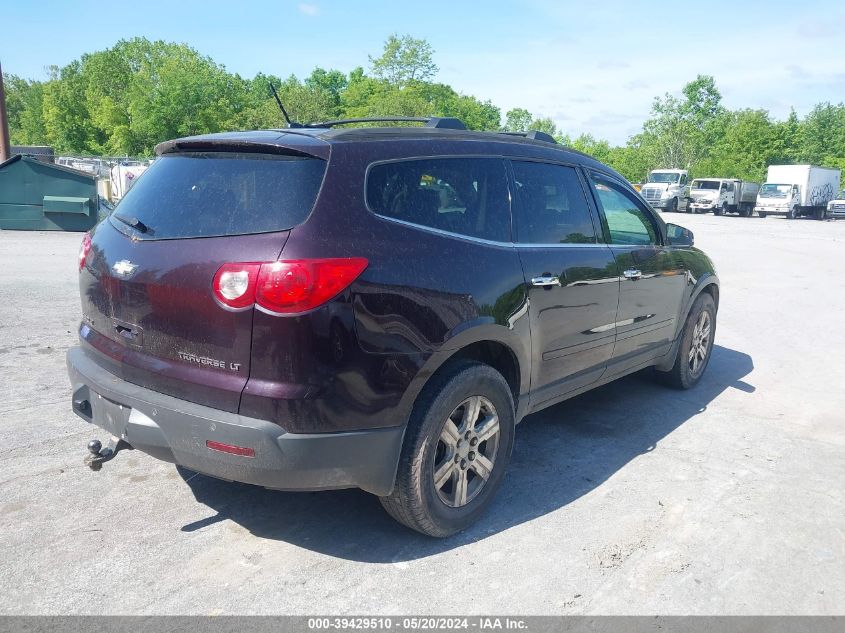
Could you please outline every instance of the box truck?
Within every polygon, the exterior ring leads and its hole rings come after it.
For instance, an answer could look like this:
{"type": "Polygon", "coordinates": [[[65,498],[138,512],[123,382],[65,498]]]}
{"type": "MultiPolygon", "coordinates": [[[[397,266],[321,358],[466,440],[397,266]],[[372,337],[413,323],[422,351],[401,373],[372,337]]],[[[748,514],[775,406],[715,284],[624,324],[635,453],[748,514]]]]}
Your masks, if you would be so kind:
{"type": "Polygon", "coordinates": [[[689,211],[689,194],[688,171],[680,169],[658,169],[650,172],[647,181],[640,190],[641,195],[652,207],[669,211],[677,211],[682,208],[689,211]]]}
{"type": "Polygon", "coordinates": [[[692,181],[690,191],[691,202],[690,207],[692,213],[706,213],[711,211],[716,215],[722,215],[729,212],[737,213],[743,217],[752,216],[760,184],[733,178],[697,178],[692,181]]]}
{"type": "Polygon", "coordinates": [[[839,187],[841,174],[839,169],[805,165],[771,165],[768,169],[766,181],[761,187],[757,196],[755,210],[763,219],[769,215],[782,215],[792,219],[805,215],[810,215],[819,220],[826,218],[828,202],[834,198],[839,187]]]}

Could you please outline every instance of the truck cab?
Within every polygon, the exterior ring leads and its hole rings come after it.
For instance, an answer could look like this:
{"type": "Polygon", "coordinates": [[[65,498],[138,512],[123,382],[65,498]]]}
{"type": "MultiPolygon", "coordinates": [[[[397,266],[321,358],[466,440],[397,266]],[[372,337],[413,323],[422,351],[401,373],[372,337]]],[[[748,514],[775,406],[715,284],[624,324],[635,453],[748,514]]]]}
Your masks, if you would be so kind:
{"type": "Polygon", "coordinates": [[[642,187],[640,192],[644,199],[654,208],[669,211],[677,211],[682,208],[689,212],[689,194],[688,171],[680,169],[658,169],[650,172],[647,181],[642,187]]]}
{"type": "Polygon", "coordinates": [[[833,218],[838,218],[845,219],[845,188],[837,194],[835,198],[828,203],[826,217],[833,218]]]}
{"type": "Polygon", "coordinates": [[[713,212],[717,215],[721,215],[726,211],[735,206],[737,191],[733,181],[715,178],[693,179],[690,189],[690,212],[695,213],[704,213],[713,212]]]}
{"type": "Polygon", "coordinates": [[[797,218],[797,209],[800,203],[800,188],[798,184],[767,182],[760,187],[755,206],[755,210],[762,219],[770,215],[783,215],[790,218],[797,218]]]}

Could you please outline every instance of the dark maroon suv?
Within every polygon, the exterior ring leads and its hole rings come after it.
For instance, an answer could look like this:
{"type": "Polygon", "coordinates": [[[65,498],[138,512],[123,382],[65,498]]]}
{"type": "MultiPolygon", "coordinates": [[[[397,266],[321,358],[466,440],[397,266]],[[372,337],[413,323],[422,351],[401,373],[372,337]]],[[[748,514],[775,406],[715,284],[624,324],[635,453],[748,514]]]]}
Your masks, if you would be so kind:
{"type": "Polygon", "coordinates": [[[96,469],[128,446],[210,476],[284,490],[319,490],[358,487],[379,496],[388,512],[407,526],[433,536],[451,535],[479,518],[501,484],[513,447],[515,426],[525,415],[648,366],[670,383],[685,389],[699,381],[712,353],[719,285],[710,260],[693,246],[690,231],[664,223],[619,174],[587,156],[564,148],[539,132],[517,135],[469,132],[455,119],[431,119],[422,127],[339,127],[330,123],[283,129],[191,137],[160,144],[156,161],[108,217],[84,237],[79,258],[82,313],[79,344],[67,356],[75,413],[113,436],[108,448],[93,440],[87,462],[96,469]]]}

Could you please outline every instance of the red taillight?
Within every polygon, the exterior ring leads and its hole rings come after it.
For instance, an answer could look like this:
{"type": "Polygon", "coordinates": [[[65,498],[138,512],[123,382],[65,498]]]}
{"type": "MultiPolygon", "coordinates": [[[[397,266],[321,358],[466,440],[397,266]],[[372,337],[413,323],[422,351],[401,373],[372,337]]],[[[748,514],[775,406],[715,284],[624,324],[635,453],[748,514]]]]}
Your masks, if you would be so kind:
{"type": "Polygon", "coordinates": [[[208,449],[244,457],[255,457],[255,452],[252,448],[236,446],[210,440],[206,440],[206,445],[208,449]]]}
{"type": "Polygon", "coordinates": [[[335,258],[331,259],[312,259],[290,260],[262,263],[240,263],[224,264],[215,275],[212,288],[218,301],[231,308],[240,309],[249,307],[255,304],[268,312],[276,314],[297,314],[316,308],[335,297],[352,283],[368,265],[366,258],[335,258]]]}
{"type": "Polygon", "coordinates": [[[90,234],[86,232],[83,237],[82,242],[79,249],[78,255],[78,259],[79,271],[81,271],[85,265],[87,257],[91,249],[92,243],[90,234]]]}
{"type": "Polygon", "coordinates": [[[255,300],[255,285],[261,265],[260,263],[232,263],[222,265],[215,275],[213,282],[213,290],[218,301],[231,308],[239,309],[251,307],[255,300]]]}
{"type": "Polygon", "coordinates": [[[369,262],[363,258],[347,258],[343,259],[316,259],[280,261],[261,265],[256,290],[256,304],[273,313],[299,313],[318,307],[336,296],[353,282],[363,271],[369,262]]]}

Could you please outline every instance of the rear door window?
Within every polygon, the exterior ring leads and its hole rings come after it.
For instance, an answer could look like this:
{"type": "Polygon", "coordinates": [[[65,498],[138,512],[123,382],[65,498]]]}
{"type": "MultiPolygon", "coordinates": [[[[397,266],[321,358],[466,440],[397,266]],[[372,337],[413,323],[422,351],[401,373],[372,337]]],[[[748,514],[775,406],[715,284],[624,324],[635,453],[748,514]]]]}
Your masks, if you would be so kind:
{"type": "Polygon", "coordinates": [[[237,235],[287,230],[304,221],[314,205],[326,168],[326,162],[320,159],[249,153],[218,153],[167,154],[157,160],[127,193],[113,211],[114,221],[121,230],[128,224],[134,226],[139,239],[165,239],[237,235]]]}
{"type": "Polygon", "coordinates": [[[535,162],[513,161],[512,165],[517,196],[519,203],[516,214],[517,242],[525,244],[596,243],[596,235],[586,197],[576,170],[568,166],[535,162]]]}
{"type": "Polygon", "coordinates": [[[504,162],[498,158],[428,158],[373,164],[367,177],[366,198],[370,210],[381,216],[435,229],[482,239],[505,242],[510,241],[510,209],[507,176],[504,162]]]}

